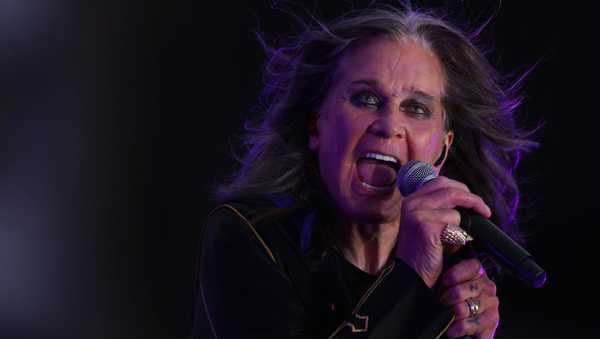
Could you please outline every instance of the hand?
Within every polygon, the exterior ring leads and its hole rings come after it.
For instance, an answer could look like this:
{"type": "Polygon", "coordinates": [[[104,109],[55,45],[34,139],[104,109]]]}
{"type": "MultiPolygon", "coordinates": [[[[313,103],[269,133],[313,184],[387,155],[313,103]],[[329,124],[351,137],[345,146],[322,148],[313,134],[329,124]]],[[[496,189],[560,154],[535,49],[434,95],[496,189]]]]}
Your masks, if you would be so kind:
{"type": "Polygon", "coordinates": [[[446,271],[443,276],[441,283],[442,290],[441,303],[452,308],[456,317],[455,320],[448,330],[447,335],[450,339],[467,335],[472,335],[479,339],[484,339],[493,338],[494,334],[499,322],[499,310],[498,312],[499,301],[496,295],[496,284],[488,278],[480,262],[476,259],[468,259],[460,262],[446,271]],[[474,316],[470,316],[469,306],[466,302],[470,297],[479,302],[479,312],[474,316]]]}
{"type": "Polygon", "coordinates": [[[396,250],[396,256],[414,269],[424,281],[427,286],[432,287],[440,276],[442,269],[444,247],[440,240],[440,233],[446,224],[460,225],[460,213],[453,208],[459,206],[472,209],[488,219],[492,215],[489,208],[480,197],[470,192],[466,185],[443,176],[440,176],[429,182],[416,192],[403,199],[401,210],[401,217],[396,250]]]}

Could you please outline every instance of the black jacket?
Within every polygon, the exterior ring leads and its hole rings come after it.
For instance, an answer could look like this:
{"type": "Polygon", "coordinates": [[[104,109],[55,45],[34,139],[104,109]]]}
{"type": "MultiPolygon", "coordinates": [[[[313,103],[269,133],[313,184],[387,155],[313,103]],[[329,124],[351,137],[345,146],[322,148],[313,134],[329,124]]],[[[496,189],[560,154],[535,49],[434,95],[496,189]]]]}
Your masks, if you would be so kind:
{"type": "Polygon", "coordinates": [[[367,285],[357,298],[348,298],[349,281],[347,271],[349,265],[337,251],[320,239],[315,216],[310,210],[290,208],[290,203],[266,200],[236,202],[218,206],[209,216],[203,227],[200,243],[198,291],[196,299],[193,334],[194,339],[225,338],[440,338],[454,319],[451,311],[440,304],[433,290],[429,289],[412,269],[400,260],[394,259],[367,285]]]}

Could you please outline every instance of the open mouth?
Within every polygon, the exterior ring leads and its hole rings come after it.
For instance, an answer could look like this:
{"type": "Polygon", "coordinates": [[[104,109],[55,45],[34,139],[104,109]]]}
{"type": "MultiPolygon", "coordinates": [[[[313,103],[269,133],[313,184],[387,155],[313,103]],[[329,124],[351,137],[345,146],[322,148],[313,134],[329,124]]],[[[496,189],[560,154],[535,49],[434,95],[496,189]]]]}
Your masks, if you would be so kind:
{"type": "Polygon", "coordinates": [[[383,191],[389,190],[395,186],[397,172],[400,167],[399,161],[393,157],[379,153],[369,152],[364,156],[359,158],[357,165],[358,176],[362,185],[371,189],[383,191]]]}

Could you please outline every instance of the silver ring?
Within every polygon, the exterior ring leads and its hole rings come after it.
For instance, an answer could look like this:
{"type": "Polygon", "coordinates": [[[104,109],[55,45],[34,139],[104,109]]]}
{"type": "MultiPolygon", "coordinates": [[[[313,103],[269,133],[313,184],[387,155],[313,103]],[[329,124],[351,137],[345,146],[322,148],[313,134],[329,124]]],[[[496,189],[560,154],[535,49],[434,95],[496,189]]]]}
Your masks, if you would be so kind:
{"type": "Polygon", "coordinates": [[[465,301],[468,307],[469,311],[469,317],[475,317],[479,313],[480,305],[480,300],[479,300],[475,298],[467,298],[465,301]]]}
{"type": "Polygon", "coordinates": [[[452,245],[454,246],[459,245],[464,245],[468,242],[474,239],[464,230],[458,226],[449,224],[447,224],[443,229],[440,235],[440,239],[443,245],[452,245]]]}

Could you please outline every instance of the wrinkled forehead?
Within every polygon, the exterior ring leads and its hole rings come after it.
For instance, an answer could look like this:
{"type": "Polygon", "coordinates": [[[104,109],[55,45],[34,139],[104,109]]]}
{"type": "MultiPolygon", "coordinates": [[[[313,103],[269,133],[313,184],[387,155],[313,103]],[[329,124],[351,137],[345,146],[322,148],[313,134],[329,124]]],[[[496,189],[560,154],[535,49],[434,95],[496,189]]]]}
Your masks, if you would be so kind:
{"type": "Polygon", "coordinates": [[[396,36],[379,35],[360,40],[354,43],[340,56],[335,70],[332,84],[353,82],[359,79],[372,79],[382,84],[391,95],[400,95],[404,92],[411,89],[417,89],[440,99],[443,94],[445,85],[445,73],[439,59],[424,40],[407,36],[400,37],[396,36]]]}

